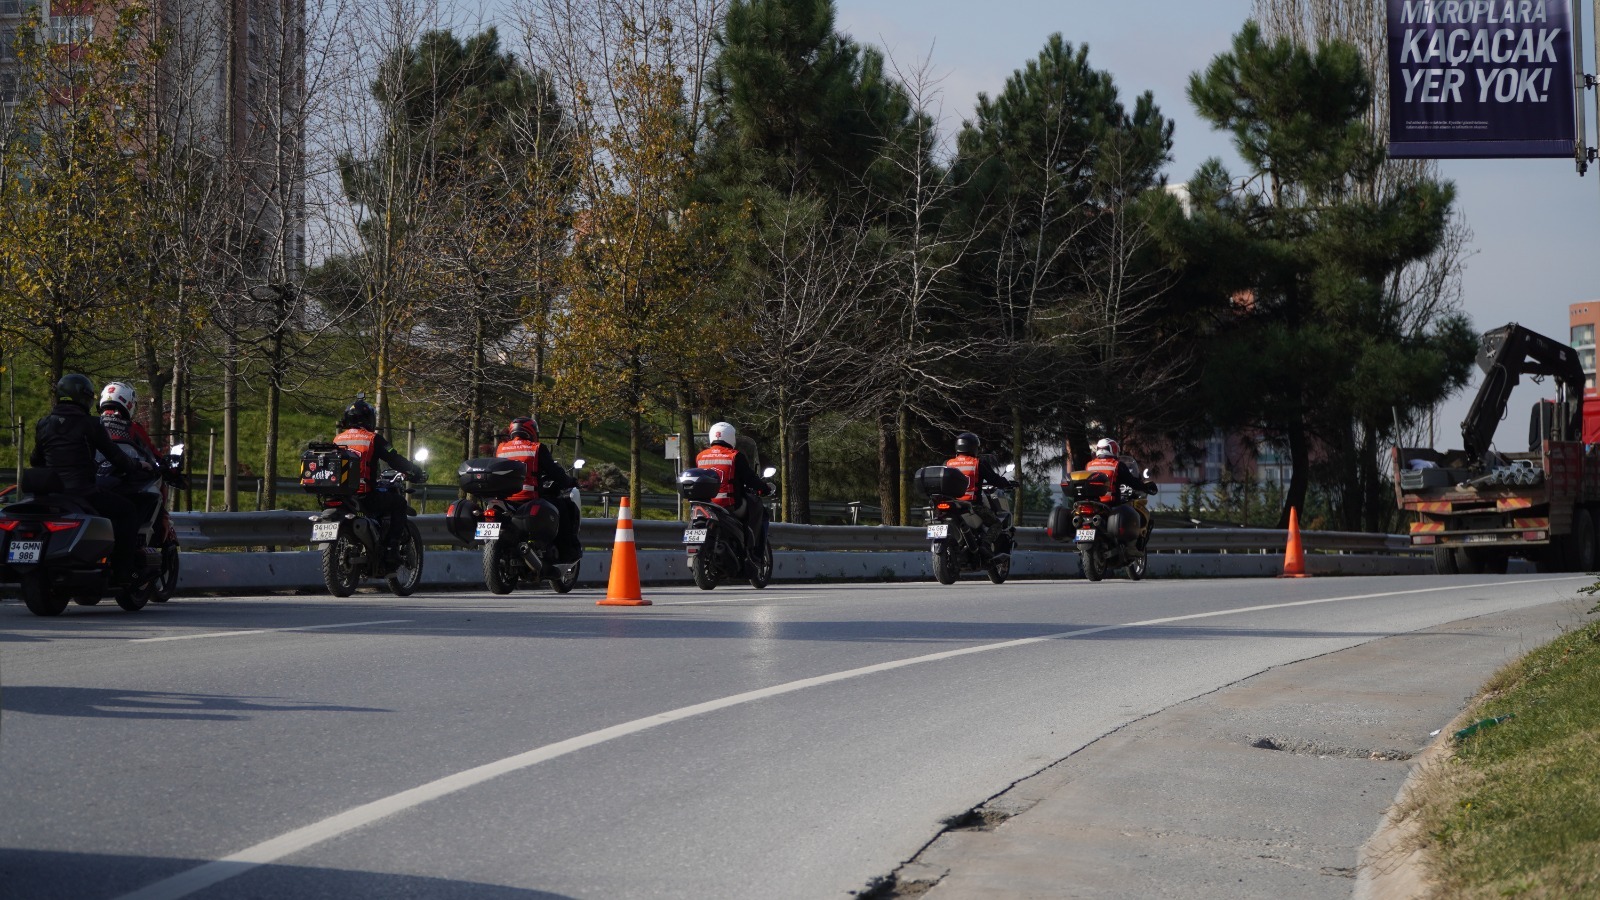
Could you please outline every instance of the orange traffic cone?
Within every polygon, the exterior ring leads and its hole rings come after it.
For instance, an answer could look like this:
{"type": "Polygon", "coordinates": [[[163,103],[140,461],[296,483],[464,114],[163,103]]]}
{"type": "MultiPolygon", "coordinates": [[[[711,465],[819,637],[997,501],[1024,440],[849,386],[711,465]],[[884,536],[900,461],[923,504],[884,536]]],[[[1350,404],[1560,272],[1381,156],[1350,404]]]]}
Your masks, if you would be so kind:
{"type": "Polygon", "coordinates": [[[1291,507],[1287,544],[1283,573],[1278,577],[1289,578],[1302,578],[1309,577],[1305,570],[1305,559],[1300,534],[1298,521],[1297,508],[1291,507]]]}
{"type": "Polygon", "coordinates": [[[611,558],[608,591],[605,599],[598,601],[597,605],[613,605],[634,606],[651,605],[651,601],[642,598],[631,511],[627,497],[622,497],[620,503],[614,547],[611,558]]]}

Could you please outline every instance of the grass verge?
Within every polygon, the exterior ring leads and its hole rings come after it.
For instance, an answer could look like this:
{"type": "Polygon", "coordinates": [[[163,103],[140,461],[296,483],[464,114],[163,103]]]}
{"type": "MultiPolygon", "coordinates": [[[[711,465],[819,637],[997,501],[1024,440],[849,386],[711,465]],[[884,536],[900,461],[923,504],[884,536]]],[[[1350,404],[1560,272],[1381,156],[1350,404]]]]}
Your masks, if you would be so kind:
{"type": "Polygon", "coordinates": [[[1438,764],[1425,769],[1414,795],[1416,819],[1436,897],[1465,898],[1515,897],[1536,898],[1600,897],[1600,695],[1600,621],[1571,632],[1503,668],[1488,681],[1465,721],[1471,723],[1506,715],[1514,717],[1458,740],[1438,764]]]}

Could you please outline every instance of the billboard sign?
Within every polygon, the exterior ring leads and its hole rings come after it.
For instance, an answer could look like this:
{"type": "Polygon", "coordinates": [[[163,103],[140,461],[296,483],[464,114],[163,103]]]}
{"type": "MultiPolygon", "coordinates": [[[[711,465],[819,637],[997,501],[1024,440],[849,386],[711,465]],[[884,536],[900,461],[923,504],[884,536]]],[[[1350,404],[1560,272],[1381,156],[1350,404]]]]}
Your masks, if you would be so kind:
{"type": "Polygon", "coordinates": [[[1573,157],[1575,150],[1574,40],[1569,0],[1387,0],[1390,113],[1389,152],[1393,158],[1454,158],[1573,157]]]}

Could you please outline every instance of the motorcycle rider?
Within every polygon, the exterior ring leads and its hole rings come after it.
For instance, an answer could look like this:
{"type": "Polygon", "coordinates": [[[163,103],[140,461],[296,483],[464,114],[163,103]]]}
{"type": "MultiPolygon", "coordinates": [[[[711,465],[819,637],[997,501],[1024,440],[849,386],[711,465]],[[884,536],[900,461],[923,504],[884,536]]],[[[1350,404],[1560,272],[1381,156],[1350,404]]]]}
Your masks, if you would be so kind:
{"type": "Polygon", "coordinates": [[[96,394],[91,381],[83,374],[69,373],[61,378],[56,385],[57,401],[48,414],[36,423],[34,448],[30,456],[31,466],[50,470],[58,480],[61,493],[80,499],[111,522],[113,528],[112,579],[126,583],[134,574],[138,523],[137,511],[133,503],[120,495],[97,487],[97,451],[107,460],[118,476],[125,478],[137,472],[155,470],[150,463],[136,463],[116,447],[99,418],[89,413],[96,394]]]}
{"type": "Polygon", "coordinates": [[[568,493],[577,483],[554,458],[548,447],[539,442],[537,422],[531,417],[516,417],[509,422],[506,431],[507,438],[496,447],[495,455],[500,458],[518,459],[525,464],[525,475],[522,490],[508,497],[508,502],[523,503],[538,498],[553,503],[559,514],[559,531],[556,542],[557,558],[560,563],[573,563],[582,556],[581,543],[578,534],[578,512],[568,493]],[[548,492],[541,491],[541,481],[552,480],[552,489],[548,492]]]}
{"type": "Polygon", "coordinates": [[[360,395],[346,408],[338,423],[340,430],[332,443],[360,453],[360,481],[357,494],[366,510],[385,524],[384,529],[386,560],[390,566],[397,565],[399,543],[404,531],[403,523],[406,504],[403,493],[376,490],[376,461],[380,460],[405,473],[410,481],[421,481],[425,476],[423,470],[395,450],[387,439],[376,430],[376,411],[360,395]]]}
{"type": "MultiPolygon", "coordinates": [[[[1139,472],[1131,458],[1122,458],[1120,443],[1106,436],[1093,446],[1094,457],[1086,467],[1086,471],[1104,473],[1108,479],[1108,491],[1101,498],[1102,502],[1115,505],[1123,503],[1121,487],[1148,494],[1156,492],[1158,486],[1139,472]]],[[[1136,507],[1139,513],[1141,525],[1139,549],[1143,549],[1148,540],[1150,513],[1142,507],[1136,507]]]]}
{"type": "MultiPolygon", "coordinates": [[[[167,467],[144,426],[134,419],[136,404],[136,392],[132,386],[122,382],[110,382],[101,390],[99,402],[100,421],[113,442],[134,449],[139,460],[149,465],[153,471],[166,475],[167,467]]],[[[145,493],[138,493],[128,499],[135,504],[139,522],[149,521],[155,510],[148,505],[152,501],[159,504],[159,498],[145,493]]]]}
{"type": "Polygon", "coordinates": [[[981,447],[980,439],[972,432],[963,432],[957,435],[955,442],[956,455],[946,461],[945,465],[960,470],[968,479],[968,490],[959,499],[973,503],[974,508],[987,526],[992,526],[998,523],[998,517],[990,505],[989,500],[980,489],[986,485],[1014,490],[1016,483],[998,473],[993,467],[988,458],[977,455],[981,447]]]}
{"type": "Polygon", "coordinates": [[[758,554],[757,541],[765,531],[766,509],[759,499],[771,493],[771,489],[757,474],[743,453],[737,449],[737,434],[734,426],[727,422],[717,422],[708,431],[709,446],[695,457],[695,467],[714,470],[719,474],[721,481],[719,490],[712,502],[730,510],[746,527],[751,539],[745,543],[752,566],[758,554]]]}

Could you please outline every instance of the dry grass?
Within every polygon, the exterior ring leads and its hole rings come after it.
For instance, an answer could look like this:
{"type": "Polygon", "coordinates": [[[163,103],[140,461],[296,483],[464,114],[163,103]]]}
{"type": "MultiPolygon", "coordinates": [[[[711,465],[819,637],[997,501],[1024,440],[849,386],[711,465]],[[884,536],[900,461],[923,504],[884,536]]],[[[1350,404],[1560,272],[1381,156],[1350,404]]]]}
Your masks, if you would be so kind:
{"type": "Polygon", "coordinates": [[[1421,772],[1403,812],[1415,825],[1413,832],[1425,853],[1436,898],[1555,898],[1600,897],[1600,623],[1594,623],[1562,637],[1495,673],[1463,721],[1469,723],[1510,713],[1516,717],[1464,739],[1421,772]]]}

